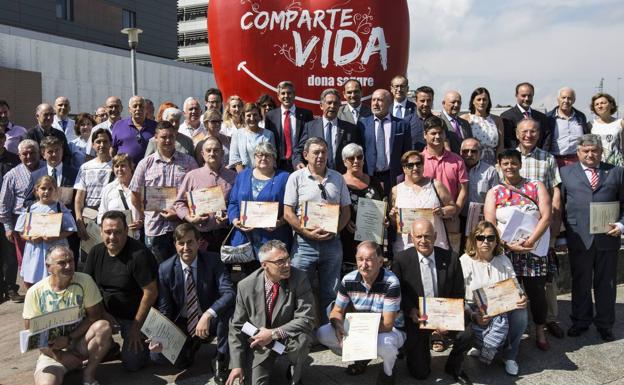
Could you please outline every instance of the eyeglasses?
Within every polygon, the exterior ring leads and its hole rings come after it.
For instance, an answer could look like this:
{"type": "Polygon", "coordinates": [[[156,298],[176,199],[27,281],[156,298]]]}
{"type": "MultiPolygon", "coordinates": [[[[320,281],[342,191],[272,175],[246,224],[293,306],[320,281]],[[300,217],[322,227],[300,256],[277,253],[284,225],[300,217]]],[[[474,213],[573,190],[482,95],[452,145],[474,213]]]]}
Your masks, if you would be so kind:
{"type": "Polygon", "coordinates": [[[324,200],[327,200],[328,198],[327,192],[324,185],[320,183],[319,182],[318,186],[321,191],[321,195],[324,200]]]}
{"type": "Polygon", "coordinates": [[[476,149],[462,149],[461,152],[463,154],[468,154],[472,153],[476,154],[480,151],[476,149]]]}
{"type": "Polygon", "coordinates": [[[265,158],[268,159],[273,157],[273,155],[272,154],[268,154],[262,153],[263,154],[257,153],[253,155],[259,159],[265,158]]]}
{"type": "Polygon", "coordinates": [[[207,120],[207,123],[212,124],[221,124],[222,122],[222,120],[207,120]]]}
{"type": "Polygon", "coordinates": [[[422,166],[424,164],[421,162],[408,162],[410,163],[405,163],[403,166],[404,168],[411,169],[417,168],[422,166]]]}
{"type": "Polygon", "coordinates": [[[347,157],[345,159],[350,162],[352,163],[357,159],[359,161],[363,160],[363,155],[359,155],[347,157]]]}
{"type": "Polygon", "coordinates": [[[286,257],[273,261],[265,261],[265,262],[273,264],[279,267],[283,267],[287,265],[290,265],[291,261],[291,259],[290,257],[286,257]]]}
{"type": "Polygon", "coordinates": [[[477,241],[482,242],[486,241],[486,240],[491,243],[495,242],[496,240],[496,236],[494,235],[476,235],[475,238],[477,241]]]}

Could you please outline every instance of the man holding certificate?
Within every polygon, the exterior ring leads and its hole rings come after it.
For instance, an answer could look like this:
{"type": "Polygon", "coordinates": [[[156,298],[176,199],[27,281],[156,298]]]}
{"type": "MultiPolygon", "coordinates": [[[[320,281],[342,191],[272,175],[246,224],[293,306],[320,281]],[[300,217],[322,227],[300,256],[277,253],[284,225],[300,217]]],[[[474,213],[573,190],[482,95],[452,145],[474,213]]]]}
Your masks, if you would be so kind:
{"type": "MultiPolygon", "coordinates": [[[[342,250],[340,238],[337,234],[345,227],[350,218],[350,199],[346,182],[338,172],[327,168],[327,144],[322,138],[312,137],[306,141],[303,154],[307,162],[307,166],[292,173],[287,182],[284,200],[284,216],[296,233],[292,253],[294,266],[307,272],[310,282],[315,282],[315,275],[318,269],[318,279],[320,286],[320,306],[323,310],[335,299],[337,286],[340,276],[342,260],[342,250]]],[[[322,324],[329,321],[324,311],[320,313],[322,324]]]]}
{"type": "Polygon", "coordinates": [[[358,375],[364,372],[370,359],[377,357],[383,358],[383,367],[378,376],[377,384],[394,384],[394,366],[398,352],[407,337],[403,330],[404,322],[400,307],[401,299],[401,291],[398,278],[390,271],[383,267],[384,259],[381,247],[371,241],[364,241],[358,245],[356,257],[357,269],[344,277],[339,286],[336,301],[329,316],[330,322],[320,327],[317,333],[319,342],[341,355],[349,349],[353,350],[356,361],[347,367],[347,374],[358,375]],[[364,330],[352,328],[346,331],[345,315],[352,312],[382,313],[381,321],[369,324],[364,330]],[[365,332],[372,332],[378,338],[370,340],[370,334],[365,332]],[[363,337],[357,337],[360,332],[363,337]]]}
{"type": "MultiPolygon", "coordinates": [[[[431,358],[430,347],[430,337],[433,331],[424,329],[420,324],[428,321],[426,307],[420,305],[419,300],[420,296],[425,304],[428,298],[448,298],[463,299],[465,293],[463,275],[457,257],[447,250],[434,246],[436,235],[434,228],[430,221],[426,219],[416,219],[412,226],[412,235],[414,246],[407,249],[395,255],[392,270],[399,279],[401,288],[401,308],[405,316],[405,323],[407,338],[405,349],[408,369],[413,376],[420,380],[426,379],[431,372],[430,365],[431,358]]],[[[471,347],[471,338],[469,330],[458,332],[451,332],[444,330],[436,330],[440,334],[454,338],[453,346],[445,366],[445,371],[461,384],[472,384],[463,369],[464,353],[471,347]]],[[[454,317],[463,317],[463,308],[460,314],[448,314],[454,317]]]]}
{"type": "Polygon", "coordinates": [[[577,150],[579,162],[561,168],[562,196],[565,207],[566,242],[569,253],[572,276],[572,326],[568,331],[568,335],[576,337],[587,331],[590,324],[594,323],[603,341],[614,341],[612,329],[615,319],[616,281],[618,252],[620,248],[620,238],[624,228],[624,212],[621,207],[624,202],[624,169],[600,161],[603,149],[600,136],[587,134],[580,138],[577,150]],[[611,206],[605,210],[598,210],[598,202],[611,206]],[[592,286],[594,290],[595,302],[595,316],[592,301],[592,286]],[[601,228],[600,232],[590,230],[591,224],[601,228]]]}
{"type": "Polygon", "coordinates": [[[157,148],[157,152],[141,160],[138,164],[129,188],[132,192],[132,203],[145,217],[145,244],[152,252],[158,261],[161,262],[175,254],[175,249],[173,245],[173,231],[179,222],[177,214],[173,207],[177,191],[181,184],[182,180],[188,172],[198,167],[194,157],[178,152],[175,148],[175,140],[176,130],[170,122],[164,121],[158,123],[156,127],[155,139],[157,148]],[[163,193],[165,196],[162,203],[157,205],[161,211],[149,210],[151,205],[150,199],[163,199],[163,193]],[[160,187],[165,189],[154,189],[160,187]]]}

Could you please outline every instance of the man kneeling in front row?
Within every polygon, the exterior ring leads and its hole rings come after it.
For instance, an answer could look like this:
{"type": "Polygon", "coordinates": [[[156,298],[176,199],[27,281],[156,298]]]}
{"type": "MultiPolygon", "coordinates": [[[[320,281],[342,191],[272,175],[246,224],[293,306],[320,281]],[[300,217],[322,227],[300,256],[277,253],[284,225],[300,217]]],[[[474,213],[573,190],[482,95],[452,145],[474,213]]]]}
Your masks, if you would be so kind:
{"type": "Polygon", "coordinates": [[[98,288],[90,275],[75,272],[73,252],[63,244],[52,247],[47,253],[45,262],[49,276],[32,286],[27,292],[23,312],[23,316],[26,330],[30,325],[30,319],[43,314],[77,306],[82,320],[68,336],[61,336],[49,341],[48,347],[40,349],[41,353],[37,362],[34,375],[35,385],[59,385],[63,383],[64,375],[69,371],[83,368],[83,384],[88,385],[96,385],[95,373],[98,365],[109,349],[111,338],[111,329],[108,321],[102,319],[103,315],[102,297],[98,288]],[[82,366],[86,359],[86,366],[82,366]]]}
{"type": "MultiPolygon", "coordinates": [[[[403,316],[400,309],[401,291],[398,278],[390,271],[383,267],[383,256],[380,246],[367,240],[358,245],[356,256],[357,269],[344,277],[339,286],[335,304],[329,316],[330,323],[320,327],[317,333],[319,342],[328,347],[337,354],[341,354],[342,340],[345,335],[344,320],[346,311],[382,313],[377,342],[377,355],[383,359],[383,368],[378,375],[377,384],[394,384],[394,374],[393,369],[398,353],[406,338],[403,328],[403,316]]],[[[347,372],[353,375],[361,374],[365,371],[368,361],[357,361],[348,367],[347,372]]]]}

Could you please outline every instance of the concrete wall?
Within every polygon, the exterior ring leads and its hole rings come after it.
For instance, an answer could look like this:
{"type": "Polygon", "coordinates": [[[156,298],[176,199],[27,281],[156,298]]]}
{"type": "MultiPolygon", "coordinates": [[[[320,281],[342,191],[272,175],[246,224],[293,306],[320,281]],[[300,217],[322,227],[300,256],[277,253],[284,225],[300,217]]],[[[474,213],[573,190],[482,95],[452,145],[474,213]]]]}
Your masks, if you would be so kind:
{"type": "MultiPolygon", "coordinates": [[[[69,96],[73,113],[84,111],[93,112],[96,107],[103,104],[106,98],[111,95],[120,96],[124,102],[124,111],[131,94],[131,83],[129,51],[84,42],[12,27],[0,25],[0,67],[38,72],[42,75],[42,100],[51,103],[60,95],[69,96]]],[[[205,89],[216,86],[212,69],[147,55],[137,54],[138,93],[152,100],[157,106],[161,101],[170,100],[181,107],[185,97],[194,96],[203,101],[205,89]]],[[[33,126],[33,121],[19,122],[27,127],[33,126]]],[[[36,105],[28,106],[33,112],[36,105]]],[[[0,87],[0,99],[3,92],[0,87]]]]}

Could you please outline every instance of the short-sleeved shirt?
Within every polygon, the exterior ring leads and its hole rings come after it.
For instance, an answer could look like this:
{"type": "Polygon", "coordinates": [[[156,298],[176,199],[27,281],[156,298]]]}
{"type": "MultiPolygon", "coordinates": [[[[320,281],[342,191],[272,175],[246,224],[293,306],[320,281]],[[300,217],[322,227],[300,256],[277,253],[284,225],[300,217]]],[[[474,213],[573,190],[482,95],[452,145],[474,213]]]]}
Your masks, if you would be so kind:
{"type": "Polygon", "coordinates": [[[102,191],[103,187],[110,182],[113,175],[112,165],[112,161],[104,162],[100,162],[99,159],[95,158],[83,164],[79,169],[73,189],[86,191],[85,206],[92,207],[98,207],[101,201],[102,191]]]}
{"type": "Polygon", "coordinates": [[[430,178],[436,179],[442,183],[449,191],[452,199],[456,202],[460,189],[462,183],[468,183],[469,179],[464,160],[460,156],[449,151],[444,150],[443,154],[439,157],[429,153],[426,147],[422,153],[425,160],[423,175],[430,178]]]}
{"type": "Polygon", "coordinates": [[[112,145],[117,153],[126,153],[133,160],[134,164],[138,164],[145,154],[149,139],[155,135],[156,122],[149,119],[145,119],[141,130],[139,131],[130,117],[119,121],[115,123],[112,129],[112,145]]]}
{"type": "MultiPolygon", "coordinates": [[[[190,156],[175,151],[171,159],[167,161],[157,152],[140,161],[134,173],[129,189],[136,193],[141,193],[146,186],[154,187],[174,187],[179,188],[183,179],[188,172],[197,168],[197,162],[190,156]]],[[[157,236],[174,230],[177,222],[167,220],[157,212],[146,211],[145,214],[145,233],[149,236],[157,236]]]]}
{"type": "Polygon", "coordinates": [[[140,242],[128,237],[125,245],[117,256],[111,256],[103,243],[94,246],[88,255],[84,271],[94,279],[102,294],[106,310],[115,317],[123,319],[134,319],[144,293],[141,289],[157,279],[157,263],[151,252],[140,242]]]}
{"type": "Polygon", "coordinates": [[[50,285],[50,277],[46,278],[38,282],[29,289],[26,295],[23,310],[23,319],[29,319],[50,312],[64,309],[75,306],[80,306],[81,317],[85,316],[87,308],[93,307],[102,301],[102,297],[99,290],[91,276],[79,272],[75,272],[70,283],[67,288],[61,291],[54,291],[50,285]]]}
{"type": "Polygon", "coordinates": [[[320,202],[334,204],[339,204],[341,207],[350,205],[351,202],[347,185],[341,174],[334,170],[326,169],[326,175],[320,183],[312,174],[307,166],[292,173],[289,177],[285,189],[284,204],[295,208],[298,216],[301,203],[309,201],[314,202],[320,202]],[[323,199],[322,191],[318,184],[323,184],[327,199],[323,199]]]}
{"type": "MultiPolygon", "coordinates": [[[[516,148],[521,154],[522,167],[519,171],[520,175],[526,179],[542,181],[552,197],[554,187],[558,186],[561,182],[559,171],[556,161],[553,155],[537,147],[527,153],[522,153],[520,147],[516,148]]],[[[499,175],[502,181],[502,173],[499,169],[499,175]]]]}
{"type": "Polygon", "coordinates": [[[381,268],[376,280],[371,287],[367,286],[359,272],[355,270],[344,276],[338,287],[338,291],[335,304],[341,309],[346,309],[349,304],[352,303],[356,312],[371,312],[375,313],[392,312],[398,313],[393,325],[398,329],[402,329],[404,325],[404,319],[400,308],[401,296],[400,282],[394,273],[384,268],[381,268]]]}
{"type": "Polygon", "coordinates": [[[462,210],[462,215],[467,217],[468,213],[469,205],[472,202],[484,204],[485,200],[488,191],[493,187],[499,184],[499,176],[494,166],[482,160],[468,170],[469,179],[468,190],[468,199],[462,210]]]}

